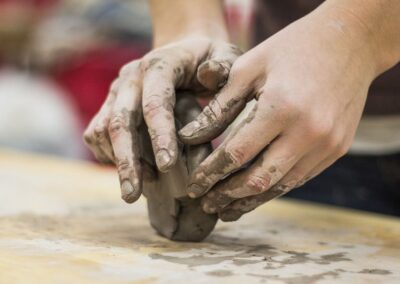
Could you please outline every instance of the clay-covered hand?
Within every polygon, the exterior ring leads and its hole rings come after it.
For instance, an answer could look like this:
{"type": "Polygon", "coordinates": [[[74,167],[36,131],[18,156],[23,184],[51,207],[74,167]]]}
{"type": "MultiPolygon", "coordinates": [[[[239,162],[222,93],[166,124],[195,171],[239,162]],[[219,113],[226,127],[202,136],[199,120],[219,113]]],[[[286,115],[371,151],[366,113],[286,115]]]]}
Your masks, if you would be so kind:
{"type": "Polygon", "coordinates": [[[240,57],[233,65],[228,82],[197,118],[180,131],[180,138],[187,143],[196,144],[215,138],[236,118],[250,100],[256,101],[253,109],[229,134],[222,143],[194,172],[191,177],[188,192],[191,197],[204,196],[202,202],[203,209],[209,213],[218,212],[221,220],[232,221],[263,203],[292,189],[301,185],[318,174],[347,152],[350,146],[362,113],[370,84],[377,74],[377,69],[374,59],[373,47],[368,38],[368,32],[357,18],[348,18],[346,23],[329,13],[319,12],[309,15],[294,23],[240,57]]]}
{"type": "Polygon", "coordinates": [[[177,139],[174,118],[175,90],[180,89],[190,90],[199,95],[213,94],[226,82],[231,66],[240,53],[239,49],[228,43],[204,37],[191,37],[154,49],[139,60],[134,61],[126,65],[121,69],[119,78],[115,80],[111,87],[108,97],[97,114],[91,121],[84,134],[85,141],[98,160],[105,163],[111,162],[116,165],[120,180],[122,197],[126,202],[131,203],[138,199],[142,191],[142,182],[141,157],[138,145],[137,128],[144,117],[150,135],[156,161],[159,170],[165,172],[175,164],[178,154],[177,139]]]}

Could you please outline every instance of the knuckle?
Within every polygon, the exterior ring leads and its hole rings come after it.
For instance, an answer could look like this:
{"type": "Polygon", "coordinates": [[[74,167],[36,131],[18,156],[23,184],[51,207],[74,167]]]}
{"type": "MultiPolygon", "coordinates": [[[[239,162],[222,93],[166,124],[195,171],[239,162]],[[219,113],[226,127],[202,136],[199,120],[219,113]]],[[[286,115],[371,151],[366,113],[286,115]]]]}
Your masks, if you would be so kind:
{"type": "Polygon", "coordinates": [[[349,146],[348,146],[344,143],[339,143],[337,149],[337,154],[338,158],[342,157],[347,154],[348,150],[349,150],[349,146]]]}
{"type": "Polygon", "coordinates": [[[296,185],[300,183],[301,181],[305,179],[305,173],[302,172],[304,171],[298,170],[293,170],[295,171],[291,173],[282,183],[284,185],[290,190],[296,187],[296,185]]]}
{"type": "Polygon", "coordinates": [[[89,145],[93,144],[92,134],[91,134],[90,130],[85,130],[85,132],[83,134],[83,138],[86,144],[89,145]]]}
{"type": "Polygon", "coordinates": [[[117,170],[119,173],[123,173],[130,169],[131,165],[128,159],[119,159],[121,160],[117,160],[116,164],[117,170]]]}
{"type": "Polygon", "coordinates": [[[131,70],[131,66],[128,64],[127,64],[122,67],[121,68],[119,73],[119,77],[124,78],[128,76],[131,70]]]}
{"type": "Polygon", "coordinates": [[[161,54],[157,54],[159,53],[159,51],[157,52],[151,52],[144,56],[141,61],[140,65],[141,69],[142,72],[146,72],[150,70],[158,69],[162,69],[165,67],[166,61],[163,60],[161,54]]]}
{"type": "Polygon", "coordinates": [[[337,134],[331,132],[327,134],[324,137],[323,141],[325,149],[332,153],[335,153],[336,155],[340,155],[343,150],[344,152],[345,147],[343,141],[342,136],[337,134]]]}
{"type": "Polygon", "coordinates": [[[300,116],[302,112],[301,106],[293,99],[289,97],[291,96],[286,95],[282,95],[277,101],[277,111],[278,115],[284,119],[288,119],[296,117],[300,116]]]}
{"type": "Polygon", "coordinates": [[[128,76],[136,70],[140,63],[139,64],[139,60],[135,60],[121,67],[119,74],[120,77],[123,78],[128,76]]]}
{"type": "Polygon", "coordinates": [[[303,179],[298,182],[295,186],[295,188],[301,187],[302,186],[307,183],[310,179],[306,177],[306,178],[303,179]]]}
{"type": "Polygon", "coordinates": [[[294,186],[289,184],[285,184],[281,183],[283,184],[278,184],[276,187],[276,196],[274,197],[278,197],[291,191],[294,187],[294,186]]]}
{"type": "Polygon", "coordinates": [[[120,86],[120,80],[118,79],[116,79],[111,83],[110,88],[110,93],[115,94],[118,92],[119,84],[120,86]]]}
{"type": "Polygon", "coordinates": [[[278,182],[276,186],[275,186],[278,191],[283,191],[281,192],[286,193],[295,188],[305,179],[306,175],[305,169],[304,168],[295,166],[287,175],[278,182]]]}
{"type": "Polygon", "coordinates": [[[335,153],[339,153],[341,149],[341,142],[337,137],[330,135],[325,138],[325,141],[326,149],[330,151],[335,153]]]}
{"type": "Polygon", "coordinates": [[[321,116],[319,116],[319,119],[315,118],[310,119],[307,123],[306,129],[309,136],[310,136],[315,139],[323,139],[328,142],[329,145],[332,141],[332,135],[333,125],[334,124],[329,121],[325,120],[321,120],[321,116]]]}
{"type": "Polygon", "coordinates": [[[106,125],[102,124],[94,126],[93,135],[96,140],[100,140],[103,139],[107,130],[107,129],[106,125]]]}
{"type": "Polygon", "coordinates": [[[210,105],[205,107],[203,110],[202,114],[203,114],[207,121],[207,123],[214,125],[217,120],[218,117],[216,111],[216,106],[214,106],[218,103],[211,103],[210,105]]]}
{"type": "Polygon", "coordinates": [[[263,192],[267,190],[269,185],[269,179],[256,175],[250,175],[247,180],[246,183],[246,187],[250,189],[250,191],[254,194],[258,194],[263,192]]]}
{"type": "Polygon", "coordinates": [[[151,99],[148,100],[143,106],[143,112],[145,117],[151,118],[158,114],[164,107],[161,97],[154,95],[153,95],[151,99]]]}
{"type": "Polygon", "coordinates": [[[286,121],[291,118],[296,117],[301,113],[301,105],[297,102],[290,95],[289,91],[285,90],[285,87],[278,86],[276,87],[268,87],[262,90],[263,95],[259,97],[260,103],[269,106],[274,112],[276,119],[282,121],[286,121]]]}
{"type": "MultiPolygon", "coordinates": [[[[276,103],[276,108],[275,117],[278,121],[287,122],[293,118],[294,117],[295,117],[298,112],[297,108],[292,101],[283,99],[285,101],[280,101],[276,103]]],[[[274,107],[273,103],[270,102],[271,107],[274,107]]]]}
{"type": "Polygon", "coordinates": [[[117,114],[112,117],[109,124],[108,129],[110,135],[114,135],[120,132],[120,130],[126,128],[126,123],[127,123],[124,118],[121,114],[117,114]]]}
{"type": "Polygon", "coordinates": [[[235,147],[228,147],[225,149],[226,157],[229,163],[236,167],[239,167],[245,163],[247,157],[245,148],[242,146],[237,146],[235,147]]]}

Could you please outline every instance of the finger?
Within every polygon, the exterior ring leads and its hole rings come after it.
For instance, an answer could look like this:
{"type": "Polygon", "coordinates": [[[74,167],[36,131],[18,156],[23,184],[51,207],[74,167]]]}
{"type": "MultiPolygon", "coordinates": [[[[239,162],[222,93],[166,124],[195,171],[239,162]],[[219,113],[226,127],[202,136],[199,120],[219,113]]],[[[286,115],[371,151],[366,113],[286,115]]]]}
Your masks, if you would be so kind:
{"type": "MultiPolygon", "coordinates": [[[[305,184],[306,182],[320,174],[320,173],[331,165],[339,158],[347,153],[348,149],[347,145],[350,145],[351,142],[347,141],[343,141],[337,138],[328,136],[328,138],[325,138],[319,146],[314,148],[311,152],[300,161],[296,165],[280,182],[282,187],[287,187],[291,189],[299,187],[305,184]]],[[[336,137],[341,137],[341,135],[339,136],[336,135],[336,137]]]]}
{"type": "MultiPolygon", "coordinates": [[[[189,122],[196,118],[201,112],[201,108],[194,96],[188,93],[181,93],[177,95],[177,101],[175,109],[175,117],[179,122],[184,124],[189,122]]],[[[183,148],[187,151],[186,158],[186,163],[188,170],[188,174],[192,173],[195,168],[207,157],[212,150],[211,145],[207,144],[199,144],[201,145],[189,146],[183,148]]]]}
{"type": "Polygon", "coordinates": [[[121,196],[126,202],[131,203],[137,200],[140,196],[142,192],[141,167],[140,160],[137,128],[140,123],[140,117],[141,95],[139,85],[137,79],[137,74],[132,73],[129,79],[125,78],[121,83],[115,103],[111,114],[111,118],[109,126],[109,133],[115,156],[115,162],[118,171],[121,187],[121,196]]]}
{"type": "Polygon", "coordinates": [[[319,175],[337,161],[337,157],[328,157],[321,162],[304,176],[304,179],[299,182],[296,186],[296,187],[300,187],[312,179],[318,176],[319,175]]]}
{"type": "Polygon", "coordinates": [[[259,195],[244,198],[233,202],[227,206],[221,211],[219,212],[219,216],[222,221],[237,221],[242,215],[251,211],[263,204],[273,199],[281,196],[293,189],[300,186],[320,173],[329,166],[334,163],[336,156],[328,156],[308,173],[304,174],[310,167],[310,165],[315,165],[316,161],[320,161],[322,159],[318,157],[318,153],[324,152],[320,149],[316,149],[313,153],[302,158],[279,183],[263,193],[259,195]],[[304,175],[303,179],[299,178],[304,175]],[[300,182],[295,182],[300,179],[300,182]]]}
{"type": "Polygon", "coordinates": [[[221,91],[203,110],[199,116],[180,130],[179,133],[180,138],[184,143],[191,144],[199,144],[208,142],[220,135],[245,107],[250,97],[251,90],[243,88],[239,81],[234,81],[231,78],[230,80],[221,91]]]}
{"type": "Polygon", "coordinates": [[[198,67],[197,74],[197,78],[200,83],[209,90],[216,90],[222,87],[227,81],[231,67],[233,63],[241,54],[241,50],[234,45],[223,42],[214,45],[210,55],[209,59],[204,62],[198,67]]]}
{"type": "Polygon", "coordinates": [[[284,194],[284,192],[276,187],[273,187],[268,190],[258,195],[248,197],[235,201],[226,207],[218,214],[220,219],[225,222],[235,221],[239,219],[243,215],[255,209],[261,205],[267,202],[284,194]]]}
{"type": "Polygon", "coordinates": [[[101,107],[99,111],[89,124],[83,135],[85,143],[93,153],[98,161],[106,163],[114,161],[114,154],[111,146],[110,139],[108,133],[108,126],[110,118],[112,107],[116,98],[116,94],[118,89],[119,80],[117,79],[111,84],[110,91],[105,101],[101,107]]]}
{"type": "Polygon", "coordinates": [[[100,146],[103,139],[101,138],[105,136],[106,135],[100,135],[103,130],[103,125],[98,126],[98,122],[102,120],[99,117],[97,113],[92,119],[89,124],[83,135],[85,145],[87,146],[94,156],[96,160],[103,164],[112,163],[113,159],[112,159],[106,155],[100,146]]]}
{"type": "Polygon", "coordinates": [[[255,162],[248,168],[229,177],[217,184],[205,197],[203,201],[203,210],[208,213],[215,213],[221,210],[235,200],[263,193],[279,182],[298,162],[310,146],[305,143],[293,143],[295,137],[287,135],[288,136],[282,136],[277,139],[257,157],[255,162]]]}
{"type": "Polygon", "coordinates": [[[245,72],[249,66],[254,63],[254,59],[242,55],[234,64],[230,72],[228,81],[214,99],[210,101],[209,105],[205,107],[200,115],[193,121],[184,127],[179,131],[180,139],[187,144],[198,144],[210,141],[220,135],[245,107],[247,102],[256,96],[262,80],[257,79],[265,71],[257,70],[254,72],[245,72]]]}
{"type": "MultiPolygon", "coordinates": [[[[229,177],[221,181],[201,199],[201,204],[203,211],[209,214],[213,214],[219,211],[231,203],[235,200],[247,196],[242,192],[246,191],[247,192],[251,190],[251,185],[246,184],[246,169],[244,169],[239,172],[233,174],[229,177]],[[239,190],[243,188],[243,191],[239,190]]],[[[260,182],[264,182],[260,178],[260,182]]]]}
{"type": "Polygon", "coordinates": [[[165,172],[174,165],[177,159],[178,151],[174,116],[175,96],[175,86],[183,75],[183,68],[180,64],[173,61],[167,61],[167,59],[155,58],[149,61],[151,62],[145,68],[145,72],[143,82],[143,113],[151,139],[154,153],[156,159],[156,163],[160,171],[165,172]]]}
{"type": "Polygon", "coordinates": [[[310,175],[315,168],[323,161],[328,157],[323,155],[324,151],[317,147],[317,149],[306,155],[299,161],[296,164],[279,182],[277,185],[278,188],[282,190],[286,193],[290,191],[295,188],[299,187],[311,178],[310,175]]]}
{"type": "Polygon", "coordinates": [[[248,101],[255,97],[258,98],[261,88],[265,85],[266,72],[259,60],[260,56],[254,56],[254,53],[248,53],[241,56],[234,63],[229,73],[229,78],[226,84],[211,102],[195,120],[184,127],[179,133],[181,140],[188,144],[198,144],[210,141],[220,135],[237,116],[245,106],[248,101]]]}
{"type": "Polygon", "coordinates": [[[283,128],[285,121],[278,116],[275,108],[268,108],[259,109],[256,104],[253,109],[245,119],[240,123],[217,149],[195,170],[190,179],[190,186],[188,190],[189,197],[199,197],[205,193],[222,178],[232,172],[237,170],[252,159],[259,153],[274,139],[279,135],[283,128]],[[253,139],[255,134],[257,134],[257,139],[253,139]]]}

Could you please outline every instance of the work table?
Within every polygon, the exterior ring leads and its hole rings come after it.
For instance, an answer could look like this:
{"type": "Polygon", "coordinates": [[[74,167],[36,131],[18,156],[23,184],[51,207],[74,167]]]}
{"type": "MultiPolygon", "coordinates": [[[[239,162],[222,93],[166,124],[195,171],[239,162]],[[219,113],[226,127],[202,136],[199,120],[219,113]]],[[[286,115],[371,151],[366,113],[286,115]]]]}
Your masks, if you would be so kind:
{"type": "Polygon", "coordinates": [[[0,150],[0,283],[78,283],[220,283],[388,283],[400,283],[400,219],[391,217],[301,202],[282,200],[272,201],[234,223],[219,223],[213,233],[203,243],[184,243],[172,242],[157,235],[148,223],[145,198],[132,205],[124,204],[120,197],[117,175],[114,170],[85,162],[0,150]]]}

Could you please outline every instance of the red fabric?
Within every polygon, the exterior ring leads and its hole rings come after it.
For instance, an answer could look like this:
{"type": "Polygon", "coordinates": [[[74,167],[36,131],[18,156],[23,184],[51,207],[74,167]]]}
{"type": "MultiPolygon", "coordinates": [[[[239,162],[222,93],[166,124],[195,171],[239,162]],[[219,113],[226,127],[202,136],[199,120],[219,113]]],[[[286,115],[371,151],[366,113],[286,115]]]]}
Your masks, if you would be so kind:
{"type": "Polygon", "coordinates": [[[92,51],[80,58],[75,60],[61,70],[57,71],[54,75],[55,80],[69,93],[78,110],[85,127],[99,109],[108,93],[109,87],[113,80],[118,76],[119,70],[122,66],[132,60],[141,57],[147,50],[139,45],[129,46],[113,46],[92,51]]]}
{"type": "Polygon", "coordinates": [[[40,8],[47,8],[53,5],[58,2],[60,1],[58,0],[15,0],[0,0],[0,6],[5,5],[12,4],[25,5],[30,6],[34,6],[40,8]]]}

